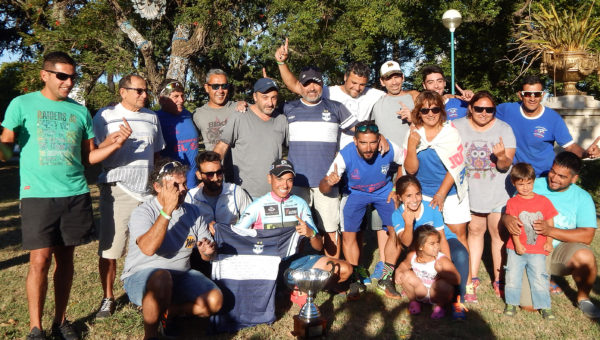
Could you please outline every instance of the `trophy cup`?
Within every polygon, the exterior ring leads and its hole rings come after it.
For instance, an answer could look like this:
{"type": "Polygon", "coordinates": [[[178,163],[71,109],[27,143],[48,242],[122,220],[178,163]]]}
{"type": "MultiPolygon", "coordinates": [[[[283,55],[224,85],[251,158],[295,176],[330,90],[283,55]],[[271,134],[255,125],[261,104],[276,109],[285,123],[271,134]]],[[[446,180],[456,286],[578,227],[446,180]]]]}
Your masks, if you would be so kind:
{"type": "Polygon", "coordinates": [[[299,314],[294,316],[294,335],[301,338],[319,337],[324,335],[326,327],[326,319],[322,317],[317,307],[313,301],[316,294],[325,286],[332,273],[327,271],[313,268],[308,270],[300,269],[292,271],[291,275],[300,291],[307,294],[307,301],[302,307],[299,314]]]}

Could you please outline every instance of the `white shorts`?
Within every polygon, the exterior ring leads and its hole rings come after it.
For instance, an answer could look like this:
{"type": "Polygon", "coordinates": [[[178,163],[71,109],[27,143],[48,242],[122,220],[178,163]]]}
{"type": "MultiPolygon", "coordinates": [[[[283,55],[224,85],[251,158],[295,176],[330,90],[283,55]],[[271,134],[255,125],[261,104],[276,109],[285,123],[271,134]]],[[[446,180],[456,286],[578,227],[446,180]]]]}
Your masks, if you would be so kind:
{"type": "MultiPolygon", "coordinates": [[[[444,202],[443,210],[442,212],[445,224],[459,224],[466,223],[471,221],[471,216],[470,205],[468,197],[466,195],[460,203],[458,199],[458,195],[453,195],[447,196],[444,202]]],[[[431,201],[432,197],[424,195],[422,197],[423,201],[431,201]]]]}
{"type": "Polygon", "coordinates": [[[310,207],[314,207],[316,214],[314,217],[315,222],[319,230],[331,233],[338,231],[340,220],[340,201],[337,187],[335,185],[332,189],[331,192],[326,195],[321,193],[318,187],[305,187],[293,186],[291,193],[300,197],[305,200],[310,207]]]}
{"type": "Polygon", "coordinates": [[[132,212],[141,202],[131,196],[121,189],[118,185],[100,184],[100,199],[99,203],[100,217],[99,244],[98,255],[106,259],[117,259],[121,257],[125,254],[127,247],[129,234],[128,225],[129,219],[132,212]]]}

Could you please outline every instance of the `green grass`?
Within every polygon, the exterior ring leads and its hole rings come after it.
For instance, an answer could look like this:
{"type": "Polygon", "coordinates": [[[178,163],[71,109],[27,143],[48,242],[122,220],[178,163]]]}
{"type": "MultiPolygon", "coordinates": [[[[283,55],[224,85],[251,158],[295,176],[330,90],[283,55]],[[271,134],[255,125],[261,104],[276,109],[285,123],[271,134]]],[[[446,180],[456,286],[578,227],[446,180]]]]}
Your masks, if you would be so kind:
{"type": "MultiPolygon", "coordinates": [[[[519,311],[515,317],[509,318],[502,314],[504,303],[493,294],[489,277],[482,262],[479,276],[483,283],[478,291],[479,303],[468,305],[470,311],[465,322],[455,322],[447,318],[440,321],[432,321],[429,317],[430,309],[426,307],[420,316],[412,316],[407,313],[408,300],[393,301],[379,295],[373,286],[357,301],[347,302],[343,296],[333,296],[323,292],[319,293],[317,302],[323,315],[329,320],[328,339],[440,339],[444,338],[483,339],[600,339],[600,321],[587,320],[573,305],[575,285],[570,277],[560,283],[566,293],[552,297],[552,307],[557,318],[554,322],[544,321],[539,314],[519,311]]],[[[18,170],[15,164],[0,164],[0,284],[2,288],[0,298],[0,339],[24,338],[28,330],[28,313],[24,286],[27,269],[28,254],[20,249],[20,220],[18,210],[18,170]]],[[[137,308],[128,302],[120,282],[116,284],[117,311],[113,318],[95,321],[94,316],[101,300],[101,289],[97,272],[97,241],[76,248],[75,267],[76,273],[67,314],[86,339],[138,339],[143,336],[142,317],[137,308]]],[[[272,325],[262,325],[231,334],[218,335],[215,339],[279,339],[292,338],[293,316],[299,312],[299,307],[292,305],[286,298],[282,297],[277,300],[277,321],[272,325]]],[[[186,318],[177,322],[188,339],[205,338],[206,320],[186,318]]],[[[50,279],[49,292],[45,306],[43,324],[48,329],[52,321],[53,309],[52,283],[50,279]]],[[[366,253],[372,270],[377,257],[377,252],[369,243],[366,253]]],[[[600,280],[592,291],[592,300],[600,304],[600,280]]],[[[600,257],[600,236],[596,235],[592,245],[596,256],[600,257]]],[[[96,209],[98,193],[96,185],[91,185],[96,209]]],[[[484,254],[484,264],[489,265],[489,254],[484,254]]],[[[123,264],[122,259],[119,263],[119,275],[123,264]]]]}

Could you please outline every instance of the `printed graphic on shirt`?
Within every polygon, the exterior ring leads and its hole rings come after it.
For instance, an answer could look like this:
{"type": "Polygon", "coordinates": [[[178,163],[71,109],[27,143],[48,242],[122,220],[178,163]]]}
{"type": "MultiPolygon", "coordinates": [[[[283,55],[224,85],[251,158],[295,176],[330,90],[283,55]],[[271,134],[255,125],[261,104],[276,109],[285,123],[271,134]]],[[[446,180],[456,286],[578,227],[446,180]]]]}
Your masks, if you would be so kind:
{"type": "Polygon", "coordinates": [[[216,145],[220,139],[221,134],[224,126],[226,125],[227,121],[227,119],[226,119],[222,121],[217,117],[216,116],[215,121],[211,122],[209,122],[208,127],[208,136],[206,136],[206,138],[210,144],[216,145]]]}
{"type": "Polygon", "coordinates": [[[275,216],[279,215],[279,207],[276,205],[266,205],[264,206],[265,216],[275,216]]]}
{"type": "Polygon", "coordinates": [[[285,216],[296,216],[298,213],[298,209],[295,207],[291,207],[293,208],[285,208],[284,211],[285,216]]]}
{"type": "Polygon", "coordinates": [[[40,165],[44,166],[61,165],[73,165],[73,160],[77,159],[74,153],[75,149],[78,145],[79,127],[77,123],[77,118],[74,114],[70,114],[62,112],[46,111],[38,111],[37,120],[37,131],[39,150],[39,159],[40,165]]]}
{"type": "Polygon", "coordinates": [[[491,161],[490,156],[492,152],[487,143],[483,141],[475,141],[471,143],[465,143],[466,149],[466,161],[470,166],[467,171],[466,176],[472,178],[478,179],[488,177],[492,178],[496,177],[495,164],[491,161]]]}
{"type": "Polygon", "coordinates": [[[189,235],[186,240],[185,243],[185,248],[193,248],[196,244],[196,240],[195,236],[189,235]]]}

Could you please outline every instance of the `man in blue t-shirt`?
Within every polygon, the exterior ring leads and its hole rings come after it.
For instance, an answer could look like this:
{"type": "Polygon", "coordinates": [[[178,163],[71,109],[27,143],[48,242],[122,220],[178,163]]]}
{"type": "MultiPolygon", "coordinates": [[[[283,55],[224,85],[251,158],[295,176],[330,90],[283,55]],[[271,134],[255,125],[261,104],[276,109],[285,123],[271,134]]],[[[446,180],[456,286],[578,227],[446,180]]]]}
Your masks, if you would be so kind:
{"type": "Polygon", "coordinates": [[[550,169],[555,155],[554,148],[555,142],[567,151],[573,152],[578,156],[584,158],[594,158],[600,156],[600,151],[596,145],[598,138],[586,151],[575,143],[562,117],[555,111],[542,105],[541,102],[544,94],[542,81],[538,76],[530,75],[523,80],[522,90],[518,94],[520,102],[503,103],[496,107],[496,117],[510,125],[515,135],[517,145],[514,162],[527,162],[533,166],[538,177],[546,175],[550,169]]]}
{"type": "Polygon", "coordinates": [[[473,95],[473,92],[469,90],[462,90],[456,83],[455,86],[463,94],[461,96],[457,96],[450,94],[445,94],[446,81],[442,70],[439,66],[433,65],[428,65],[421,70],[423,83],[423,89],[436,92],[444,97],[445,110],[447,115],[447,120],[452,120],[464,117],[467,115],[468,102],[473,95]]]}
{"type": "MultiPolygon", "coordinates": [[[[596,259],[590,245],[593,240],[597,226],[595,205],[590,195],[584,190],[575,184],[583,164],[580,158],[572,152],[565,151],[557,155],[548,173],[548,177],[535,179],[534,188],[535,193],[545,196],[551,201],[558,213],[554,218],[554,226],[550,226],[542,220],[532,223],[536,233],[553,238],[554,251],[547,257],[546,264],[548,274],[558,276],[572,275],[577,287],[577,303],[580,310],[589,318],[600,318],[600,309],[590,301],[589,294],[596,280],[597,270],[596,259]]],[[[510,233],[514,235],[520,235],[520,223],[516,217],[504,215],[503,221],[510,233]]],[[[531,295],[527,278],[524,276],[521,297],[521,306],[532,306],[531,295]]]]}
{"type": "Polygon", "coordinates": [[[163,135],[166,146],[161,152],[161,156],[176,160],[189,167],[187,175],[187,181],[190,188],[196,187],[197,183],[195,158],[197,154],[198,144],[198,133],[193,121],[191,113],[184,108],[185,98],[185,91],[182,83],[174,79],[166,79],[161,85],[160,89],[159,102],[162,109],[156,112],[160,122],[163,135]]]}
{"type": "Polygon", "coordinates": [[[296,167],[293,192],[307,202],[309,206],[314,207],[317,225],[320,230],[325,232],[324,244],[325,252],[328,256],[339,257],[339,244],[337,235],[339,222],[339,196],[337,186],[332,189],[328,194],[322,194],[318,188],[320,181],[326,174],[338,150],[340,134],[342,130],[350,131],[357,121],[343,104],[322,97],[323,89],[323,80],[321,71],[315,67],[307,67],[300,72],[299,79],[303,91],[301,99],[286,103],[284,107],[284,113],[287,117],[289,133],[289,147],[288,158],[296,167]]]}
{"type": "Polygon", "coordinates": [[[392,189],[393,163],[400,165],[402,160],[400,148],[389,140],[390,150],[382,155],[378,150],[381,136],[377,125],[372,120],[361,122],[355,126],[354,143],[346,146],[338,154],[331,165],[327,175],[321,180],[319,188],[322,193],[326,194],[344,177],[347,187],[347,199],[342,212],[344,220],[342,232],[342,246],[345,259],[355,268],[355,278],[361,279],[366,271],[358,266],[361,250],[357,240],[357,234],[360,230],[362,220],[368,205],[372,204],[377,211],[387,229],[388,237],[385,246],[385,260],[382,279],[378,283],[385,291],[388,297],[399,299],[400,295],[395,289],[392,275],[400,250],[392,223],[391,218],[395,205],[387,199],[392,189]]]}

